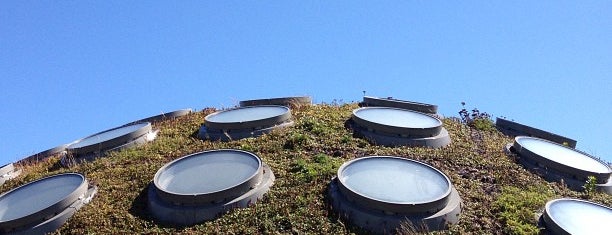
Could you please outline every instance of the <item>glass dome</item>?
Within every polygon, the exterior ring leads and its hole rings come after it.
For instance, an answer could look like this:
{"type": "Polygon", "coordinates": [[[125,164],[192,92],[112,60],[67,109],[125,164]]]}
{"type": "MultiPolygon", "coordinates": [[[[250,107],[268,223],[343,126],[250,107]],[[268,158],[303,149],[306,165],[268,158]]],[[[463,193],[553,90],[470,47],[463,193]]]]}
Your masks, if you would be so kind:
{"type": "Polygon", "coordinates": [[[609,223],[612,221],[612,208],[607,207],[597,204],[581,200],[573,199],[557,199],[547,203],[546,208],[546,214],[550,220],[546,223],[553,223],[566,232],[570,234],[602,234],[603,231],[610,231],[609,223]]]}
{"type": "Polygon", "coordinates": [[[392,157],[370,157],[355,161],[344,167],[339,173],[339,180],[344,183],[346,187],[359,194],[372,199],[386,202],[402,204],[418,204],[433,201],[445,196],[450,190],[450,183],[448,179],[438,171],[421,163],[404,159],[392,157]]]}
{"type": "Polygon", "coordinates": [[[251,106],[268,105],[278,105],[290,107],[296,105],[308,105],[312,104],[312,99],[308,96],[295,96],[293,97],[287,97],[271,98],[259,99],[245,100],[238,102],[241,107],[251,106]]]}
{"type": "Polygon", "coordinates": [[[161,189],[174,194],[184,194],[184,195],[212,193],[234,187],[248,180],[256,175],[261,165],[259,159],[245,152],[237,151],[216,151],[200,153],[183,158],[170,164],[162,170],[156,178],[158,187],[161,189]]]}
{"type": "Polygon", "coordinates": [[[389,126],[404,128],[430,128],[440,126],[442,125],[441,121],[433,117],[421,113],[408,110],[385,107],[370,107],[366,108],[362,108],[358,109],[353,112],[356,117],[371,122],[389,126]]]}
{"type": "Polygon", "coordinates": [[[343,164],[338,170],[338,180],[341,191],[350,200],[365,207],[373,209],[399,213],[410,213],[435,211],[445,207],[451,192],[452,186],[449,179],[441,172],[430,166],[420,162],[403,158],[388,156],[370,156],[352,160],[343,164]]]}
{"type": "Polygon", "coordinates": [[[197,153],[180,158],[167,164],[163,167],[159,169],[154,178],[154,183],[159,196],[166,201],[170,202],[188,204],[202,204],[213,203],[227,199],[237,197],[248,191],[256,184],[260,181],[263,173],[261,160],[255,155],[246,151],[226,149],[208,151],[197,153]]]}
{"type": "Polygon", "coordinates": [[[76,149],[90,146],[94,145],[120,137],[137,131],[150,125],[150,123],[140,123],[113,129],[99,133],[85,138],[80,141],[69,146],[72,149],[76,149]]]}
{"type": "Polygon", "coordinates": [[[289,108],[284,106],[270,105],[262,105],[258,106],[250,106],[216,112],[205,117],[206,122],[202,126],[199,131],[198,136],[203,139],[228,141],[237,140],[250,137],[256,137],[273,131],[273,130],[291,126],[294,124],[291,118],[292,116],[289,108]]]}
{"type": "Polygon", "coordinates": [[[207,122],[220,123],[234,123],[254,121],[259,120],[271,118],[282,115],[289,112],[289,108],[282,106],[250,106],[236,109],[223,111],[211,114],[205,118],[207,122]]]}
{"type": "MultiPolygon", "coordinates": [[[[18,221],[32,215],[56,206],[64,204],[67,206],[74,201],[77,197],[71,198],[76,194],[85,193],[83,192],[76,192],[80,189],[86,190],[85,179],[82,175],[69,173],[48,177],[22,186],[12,190],[0,197],[0,223],[9,223],[12,221],[18,221]]],[[[46,214],[43,214],[36,217],[44,218],[50,215],[46,214]]],[[[58,211],[50,211],[51,215],[58,212],[58,211]]],[[[65,207],[60,206],[59,210],[63,210],[65,207]]]]}
{"type": "Polygon", "coordinates": [[[152,216],[160,222],[181,225],[191,225],[216,218],[236,208],[242,208],[250,206],[260,200],[273,184],[275,177],[271,169],[256,155],[246,151],[230,149],[218,149],[191,154],[175,160],[165,165],[158,170],[154,177],[152,185],[148,190],[148,209],[152,216]]]}
{"type": "Polygon", "coordinates": [[[522,137],[516,137],[515,141],[522,147],[542,157],[563,165],[589,172],[602,173],[611,173],[611,168],[591,157],[573,149],[548,141],[537,138],[520,136],[522,137]]]}

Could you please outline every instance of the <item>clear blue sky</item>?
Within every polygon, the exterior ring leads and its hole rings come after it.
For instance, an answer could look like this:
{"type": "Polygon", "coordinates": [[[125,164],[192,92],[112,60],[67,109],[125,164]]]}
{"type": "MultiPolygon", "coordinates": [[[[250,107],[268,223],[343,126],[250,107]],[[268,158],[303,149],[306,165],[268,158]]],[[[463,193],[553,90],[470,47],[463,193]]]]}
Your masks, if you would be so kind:
{"type": "Polygon", "coordinates": [[[363,89],[371,96],[387,96],[439,105],[439,111],[446,116],[457,116],[462,101],[489,113],[576,139],[581,150],[612,162],[612,145],[609,141],[612,109],[612,1],[463,1],[459,2],[403,1],[184,1],[177,2],[123,1],[1,1],[0,9],[0,164],[12,162],[32,154],[135,120],[168,111],[185,108],[230,107],[245,99],[302,95],[311,95],[315,102],[330,102],[335,99],[348,102],[361,100],[363,89]]]}

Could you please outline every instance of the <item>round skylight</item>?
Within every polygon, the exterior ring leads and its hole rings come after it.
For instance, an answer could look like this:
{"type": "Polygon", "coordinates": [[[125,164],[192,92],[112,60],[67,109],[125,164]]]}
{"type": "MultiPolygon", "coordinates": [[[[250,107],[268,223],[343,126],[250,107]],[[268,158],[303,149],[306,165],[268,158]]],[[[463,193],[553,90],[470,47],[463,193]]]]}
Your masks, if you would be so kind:
{"type": "Polygon", "coordinates": [[[199,203],[193,200],[199,200],[200,204],[204,204],[214,201],[218,201],[227,198],[235,197],[247,191],[255,184],[259,182],[262,172],[262,164],[258,157],[253,154],[244,151],[234,150],[214,150],[190,155],[176,160],[168,164],[160,169],[155,176],[154,182],[159,191],[159,196],[177,203],[199,203]]]}
{"type": "Polygon", "coordinates": [[[415,161],[403,158],[383,156],[360,158],[347,162],[338,169],[338,179],[342,188],[346,188],[345,192],[354,196],[356,201],[362,201],[365,206],[396,212],[414,212],[420,210],[430,211],[431,210],[438,210],[444,207],[446,202],[445,198],[449,196],[451,189],[450,180],[441,172],[425,164],[415,161]],[[419,208],[418,204],[430,204],[431,207],[426,206],[419,208]]]}
{"type": "Polygon", "coordinates": [[[422,146],[436,148],[442,147],[450,144],[451,140],[449,134],[442,126],[442,121],[430,115],[410,110],[388,107],[366,107],[355,109],[349,123],[352,127],[357,135],[360,135],[371,142],[382,145],[391,146],[422,146]]]}
{"type": "Polygon", "coordinates": [[[239,103],[241,107],[251,106],[266,105],[279,105],[283,106],[304,105],[309,105],[313,102],[312,101],[311,97],[305,96],[300,96],[296,97],[290,97],[274,98],[260,99],[248,100],[240,101],[239,103]]]}
{"type": "Polygon", "coordinates": [[[514,147],[522,157],[528,158],[545,166],[567,174],[571,174],[583,178],[585,178],[590,175],[596,176],[600,182],[607,182],[612,171],[608,165],[586,154],[553,142],[533,137],[520,136],[515,138],[515,145],[514,147]]]}
{"type": "Polygon", "coordinates": [[[10,163],[0,167],[0,185],[2,185],[7,181],[12,179],[20,175],[21,171],[20,169],[16,169],[13,164],[14,163],[10,163]]]}
{"type": "Polygon", "coordinates": [[[20,160],[20,162],[29,161],[35,162],[46,159],[54,155],[64,152],[69,145],[70,144],[64,144],[59,146],[43,151],[20,160]]]}
{"type": "Polygon", "coordinates": [[[14,189],[4,194],[0,195],[0,231],[9,232],[15,231],[38,232],[43,232],[39,229],[52,229],[44,232],[51,232],[61,225],[69,216],[62,218],[57,217],[58,214],[72,213],[88,201],[84,201],[86,197],[91,198],[95,190],[88,191],[88,184],[86,180],[82,175],[74,173],[68,173],[48,177],[27,184],[14,189]]]}
{"type": "Polygon", "coordinates": [[[436,129],[434,130],[430,130],[429,133],[423,133],[422,136],[431,136],[436,134],[440,131],[438,129],[442,126],[442,122],[438,119],[425,114],[409,110],[385,107],[368,107],[357,109],[353,111],[354,121],[367,126],[373,125],[372,129],[377,129],[381,131],[386,131],[392,133],[397,133],[401,134],[407,131],[415,136],[420,134],[413,131],[420,129],[436,129]]]}
{"type": "Polygon", "coordinates": [[[204,118],[209,126],[221,129],[225,127],[229,129],[235,129],[240,126],[247,128],[256,126],[255,122],[271,125],[277,122],[278,118],[282,121],[284,115],[290,114],[289,108],[282,106],[250,106],[236,109],[217,112],[209,115],[204,118]]]}
{"type": "Polygon", "coordinates": [[[78,154],[91,153],[93,152],[107,150],[127,143],[142,136],[151,131],[151,124],[147,122],[148,123],[139,123],[112,129],[92,135],[68,146],[67,148],[70,152],[78,154]]]}
{"type": "Polygon", "coordinates": [[[148,122],[152,123],[161,121],[173,118],[184,116],[191,113],[193,109],[180,109],[182,110],[178,110],[170,112],[164,113],[146,118],[137,121],[124,125],[125,126],[131,125],[135,123],[144,123],[148,122]]]}
{"type": "Polygon", "coordinates": [[[436,114],[438,109],[437,105],[428,104],[410,101],[395,99],[391,97],[387,98],[372,97],[368,96],[363,96],[363,104],[366,106],[390,107],[400,108],[403,109],[412,110],[420,112],[432,114],[436,114]]]}
{"type": "Polygon", "coordinates": [[[611,169],[607,166],[596,160],[586,155],[575,150],[552,142],[537,138],[529,137],[517,137],[516,140],[522,147],[536,154],[561,164],[571,166],[578,169],[600,173],[610,173],[611,169]]]}
{"type": "Polygon", "coordinates": [[[205,138],[213,140],[234,140],[248,137],[252,137],[267,133],[274,129],[292,125],[290,108],[283,106],[264,105],[260,106],[250,106],[216,112],[205,117],[205,122],[201,129],[199,134],[201,138],[205,138]]]}
{"type": "Polygon", "coordinates": [[[148,193],[149,210],[156,219],[160,221],[175,224],[190,225],[204,221],[214,219],[233,208],[246,207],[256,202],[268,191],[274,180],[274,175],[269,167],[261,161],[259,157],[246,151],[226,149],[213,150],[196,153],[177,159],[160,168],[156,174],[148,193]]]}
{"type": "Polygon", "coordinates": [[[610,230],[609,225],[610,221],[612,221],[612,208],[598,204],[582,200],[574,199],[558,199],[547,202],[543,216],[545,226],[555,234],[600,234],[610,230]]]}
{"type": "Polygon", "coordinates": [[[417,226],[416,229],[423,225],[430,230],[439,230],[447,228],[448,224],[452,224],[458,222],[461,206],[461,200],[458,193],[451,183],[447,176],[438,170],[422,162],[394,156],[368,156],[345,162],[338,170],[337,176],[330,185],[329,193],[332,199],[332,206],[341,215],[358,226],[377,233],[382,233],[395,230],[408,220],[417,226]]]}
{"type": "Polygon", "coordinates": [[[0,167],[0,176],[6,175],[7,174],[13,171],[14,169],[14,165],[11,163],[7,164],[6,164],[0,167]]]}
{"type": "MultiPolygon", "coordinates": [[[[80,187],[83,192],[86,186],[84,183],[84,177],[77,174],[67,174],[48,178],[30,183],[14,190],[0,198],[0,208],[6,209],[0,215],[0,221],[3,222],[20,219],[26,216],[53,206],[65,200],[80,187]]],[[[79,195],[79,192],[74,193],[79,195]]]]}
{"type": "Polygon", "coordinates": [[[533,127],[529,126],[516,122],[497,117],[496,120],[495,125],[498,130],[507,135],[515,137],[518,136],[530,136],[539,138],[566,145],[575,149],[577,141],[566,137],[533,127]]]}

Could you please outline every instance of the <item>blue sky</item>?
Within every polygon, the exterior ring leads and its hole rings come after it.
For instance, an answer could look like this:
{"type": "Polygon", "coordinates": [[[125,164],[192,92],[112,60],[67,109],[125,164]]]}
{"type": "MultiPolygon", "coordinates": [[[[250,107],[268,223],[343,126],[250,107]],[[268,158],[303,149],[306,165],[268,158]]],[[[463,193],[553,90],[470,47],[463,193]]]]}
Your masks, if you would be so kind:
{"type": "Polygon", "coordinates": [[[0,8],[0,164],[12,162],[32,154],[138,119],[183,108],[230,107],[245,99],[303,95],[313,96],[314,102],[359,101],[364,90],[371,96],[386,96],[439,105],[440,114],[456,117],[463,101],[473,108],[576,139],[577,148],[612,162],[612,146],[607,139],[611,130],[612,95],[612,1],[466,1],[458,2],[418,1],[185,1],[178,2],[122,1],[2,1],[0,8]]]}

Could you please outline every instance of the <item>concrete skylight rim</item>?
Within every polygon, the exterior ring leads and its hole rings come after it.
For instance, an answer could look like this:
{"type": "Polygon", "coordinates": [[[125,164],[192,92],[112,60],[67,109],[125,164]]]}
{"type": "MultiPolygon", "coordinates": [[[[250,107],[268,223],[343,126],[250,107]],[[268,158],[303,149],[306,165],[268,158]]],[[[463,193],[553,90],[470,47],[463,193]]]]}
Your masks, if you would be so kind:
{"type": "Polygon", "coordinates": [[[551,206],[556,203],[564,201],[573,201],[588,204],[599,207],[607,209],[611,211],[612,211],[612,208],[605,205],[585,200],[573,198],[557,198],[559,199],[554,199],[547,202],[545,205],[544,213],[542,214],[544,222],[549,229],[556,230],[551,232],[554,233],[563,233],[570,234],[566,229],[562,227],[556,219],[555,217],[550,215],[549,213],[551,210],[551,206]]]}
{"type": "Polygon", "coordinates": [[[58,213],[64,210],[80,198],[79,197],[87,192],[88,186],[88,181],[82,174],[76,173],[64,173],[46,177],[32,181],[6,192],[0,195],[0,200],[5,196],[22,189],[35,184],[39,184],[46,180],[57,177],[72,177],[77,176],[81,178],[81,183],[70,193],[66,195],[58,201],[53,203],[42,209],[28,215],[5,221],[0,221],[0,231],[8,229],[10,230],[17,229],[21,229],[25,226],[27,226],[42,220],[50,215],[58,213]]]}
{"type": "Polygon", "coordinates": [[[527,158],[561,173],[572,175],[576,175],[585,179],[589,176],[596,176],[598,183],[605,183],[609,180],[612,175],[612,168],[608,164],[601,160],[589,154],[579,150],[569,147],[563,145],[552,141],[540,138],[527,136],[518,136],[514,138],[514,142],[513,147],[522,158],[527,158]],[[541,156],[528,149],[523,147],[520,143],[520,139],[533,139],[555,145],[561,147],[565,148],[568,150],[576,152],[584,156],[596,161],[607,168],[609,172],[597,172],[578,168],[558,162],[544,156],[541,156]]]}
{"type": "Polygon", "coordinates": [[[145,118],[123,125],[122,127],[141,123],[145,123],[148,122],[152,124],[161,121],[165,120],[184,116],[189,114],[193,112],[194,111],[190,108],[185,108],[187,109],[181,109],[152,116],[145,118]]]}
{"type": "Polygon", "coordinates": [[[342,164],[337,171],[337,180],[340,191],[348,199],[361,206],[372,209],[406,214],[415,213],[425,213],[441,209],[445,207],[451,194],[453,186],[448,176],[436,168],[423,162],[406,158],[395,156],[365,156],[363,157],[356,158],[342,164]],[[366,160],[375,158],[388,158],[409,161],[430,169],[442,176],[447,184],[446,191],[438,197],[429,201],[401,203],[386,201],[374,198],[356,191],[345,184],[342,175],[344,170],[354,162],[366,160]],[[349,195],[344,194],[348,191],[349,195]]]}
{"type": "Polygon", "coordinates": [[[125,125],[103,131],[99,132],[70,143],[66,150],[73,154],[84,154],[93,153],[105,149],[110,149],[126,143],[138,138],[148,133],[152,130],[152,126],[150,122],[144,123],[133,123],[129,125],[125,125]],[[114,138],[110,139],[100,142],[78,147],[73,147],[76,145],[87,139],[89,139],[102,134],[120,129],[135,125],[141,125],[143,124],[147,124],[136,130],[114,138]]]}
{"type": "Polygon", "coordinates": [[[351,118],[355,124],[363,128],[385,133],[411,136],[411,138],[417,138],[430,137],[438,135],[441,131],[443,127],[443,122],[438,118],[427,113],[420,112],[412,110],[390,107],[373,106],[371,107],[364,107],[358,108],[353,110],[351,118]],[[380,123],[364,119],[360,117],[357,113],[364,110],[368,110],[370,109],[387,109],[398,110],[417,114],[426,116],[436,120],[437,125],[430,127],[421,128],[417,127],[405,127],[393,126],[380,123]]]}
{"type": "Polygon", "coordinates": [[[64,144],[57,146],[26,157],[19,162],[21,162],[25,160],[39,161],[40,160],[45,159],[49,157],[62,152],[66,150],[66,148],[71,144],[64,144]]]}
{"type": "Polygon", "coordinates": [[[204,205],[223,200],[233,197],[237,197],[246,192],[259,183],[263,174],[263,161],[255,154],[247,151],[234,149],[217,149],[213,150],[208,150],[187,155],[174,160],[161,167],[156,173],[153,180],[153,185],[155,186],[158,197],[167,203],[170,203],[186,205],[204,205]],[[223,189],[204,193],[188,194],[173,192],[164,189],[159,183],[159,178],[162,173],[173,166],[173,165],[189,158],[207,154],[213,154],[216,152],[223,152],[228,151],[240,153],[251,157],[257,161],[258,167],[256,171],[243,181],[235,185],[230,186],[223,189]]]}
{"type": "Polygon", "coordinates": [[[370,107],[393,107],[411,110],[424,113],[431,114],[436,114],[437,112],[438,106],[436,105],[424,103],[405,100],[396,99],[392,98],[388,98],[369,96],[363,96],[363,103],[370,107]],[[394,103],[397,105],[391,105],[388,103],[394,103]]]}
{"type": "Polygon", "coordinates": [[[14,164],[12,163],[8,163],[0,167],[0,176],[13,172],[15,169],[14,164]]]}
{"type": "Polygon", "coordinates": [[[282,123],[286,122],[292,118],[291,111],[289,107],[278,105],[258,105],[256,106],[249,106],[241,107],[218,111],[213,113],[206,116],[204,125],[208,128],[220,130],[245,129],[259,127],[262,126],[271,126],[282,123]],[[209,121],[210,118],[225,112],[231,112],[237,110],[245,109],[258,108],[259,107],[274,107],[281,108],[285,109],[285,112],[279,115],[274,116],[260,119],[252,120],[237,122],[221,122],[209,121]]]}
{"type": "Polygon", "coordinates": [[[309,96],[292,96],[288,97],[280,97],[268,98],[256,99],[244,100],[239,102],[240,107],[258,106],[263,105],[278,105],[287,106],[295,103],[300,104],[312,104],[312,98],[309,96]]]}

